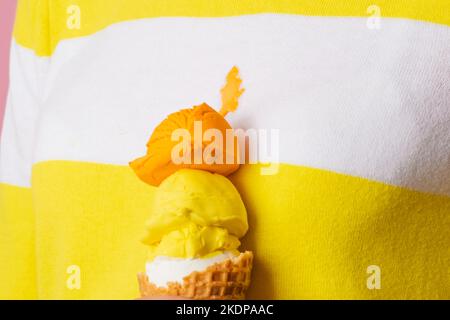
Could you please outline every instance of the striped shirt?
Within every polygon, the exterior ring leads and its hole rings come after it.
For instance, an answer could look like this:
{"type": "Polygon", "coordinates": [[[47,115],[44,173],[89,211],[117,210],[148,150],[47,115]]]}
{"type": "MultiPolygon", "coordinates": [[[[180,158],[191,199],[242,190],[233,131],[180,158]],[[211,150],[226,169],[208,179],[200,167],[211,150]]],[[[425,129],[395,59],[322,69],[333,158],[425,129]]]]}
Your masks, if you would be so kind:
{"type": "Polygon", "coordinates": [[[255,252],[254,274],[248,297],[254,299],[389,299],[450,298],[450,6],[449,0],[350,0],[266,0],[20,0],[11,51],[10,85],[0,148],[0,298],[56,299],[130,299],[138,296],[136,273],[143,270],[147,252],[139,240],[150,212],[154,188],[138,181],[127,162],[145,153],[145,144],[153,128],[169,113],[204,102],[217,107],[221,104],[219,90],[231,65],[239,66],[245,89],[238,111],[228,117],[234,128],[279,129],[279,171],[273,175],[260,175],[262,164],[247,164],[230,177],[242,196],[248,210],[250,229],[241,246],[255,252]],[[372,269],[381,273],[381,287],[372,287],[372,269]],[[74,286],[71,280],[78,275],[80,281],[74,286]]]}

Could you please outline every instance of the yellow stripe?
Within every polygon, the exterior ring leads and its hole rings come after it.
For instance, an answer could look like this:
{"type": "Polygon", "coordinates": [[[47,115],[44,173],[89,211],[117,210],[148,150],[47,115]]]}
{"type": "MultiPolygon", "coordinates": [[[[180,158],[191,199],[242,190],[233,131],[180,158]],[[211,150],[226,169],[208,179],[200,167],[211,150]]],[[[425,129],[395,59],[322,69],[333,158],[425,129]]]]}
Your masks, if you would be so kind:
{"type": "MultiPolygon", "coordinates": [[[[142,18],[165,17],[221,17],[265,13],[298,14],[312,16],[341,16],[368,17],[367,8],[373,4],[372,0],[227,0],[88,0],[19,0],[17,19],[14,35],[17,42],[25,47],[33,49],[39,56],[49,56],[61,40],[90,35],[114,23],[142,18]],[[81,24],[79,29],[68,29],[67,20],[74,14],[66,12],[71,5],[77,5],[80,9],[80,20],[81,24]]],[[[450,25],[450,2],[443,0],[380,0],[375,3],[381,10],[382,17],[391,17],[404,18],[427,21],[446,25],[450,25]]]]}
{"type": "Polygon", "coordinates": [[[36,243],[38,260],[37,271],[39,275],[39,298],[88,299],[101,298],[110,299],[138,297],[137,272],[143,270],[147,254],[146,247],[139,242],[144,233],[143,223],[149,215],[152,198],[152,189],[137,179],[131,169],[126,167],[69,162],[47,162],[35,166],[32,177],[37,236],[36,243]],[[67,284],[69,277],[66,269],[71,266],[80,267],[81,283],[80,290],[68,288],[67,284]]]}
{"type": "Polygon", "coordinates": [[[37,297],[36,290],[36,274],[34,238],[34,217],[32,207],[32,198],[30,189],[12,186],[5,184],[0,184],[0,299],[34,299],[37,297]]]}
{"type": "MultiPolygon", "coordinates": [[[[250,231],[243,241],[243,249],[252,249],[256,256],[253,281],[248,298],[323,298],[327,299],[356,298],[450,298],[448,279],[450,228],[450,198],[413,191],[363,179],[304,167],[281,165],[279,173],[273,176],[261,176],[259,166],[244,166],[232,178],[242,195],[249,212],[250,231]],[[369,265],[379,265],[382,271],[382,286],[380,290],[368,290],[366,286],[367,275],[366,270],[369,265]]],[[[144,231],[144,223],[149,215],[154,189],[138,180],[128,167],[76,162],[52,161],[35,165],[33,171],[33,191],[37,216],[37,240],[39,287],[40,298],[132,298],[137,296],[136,272],[144,270],[145,249],[138,240],[144,231]],[[66,270],[70,264],[81,267],[81,290],[69,290],[66,285],[68,277],[66,270]]]]}

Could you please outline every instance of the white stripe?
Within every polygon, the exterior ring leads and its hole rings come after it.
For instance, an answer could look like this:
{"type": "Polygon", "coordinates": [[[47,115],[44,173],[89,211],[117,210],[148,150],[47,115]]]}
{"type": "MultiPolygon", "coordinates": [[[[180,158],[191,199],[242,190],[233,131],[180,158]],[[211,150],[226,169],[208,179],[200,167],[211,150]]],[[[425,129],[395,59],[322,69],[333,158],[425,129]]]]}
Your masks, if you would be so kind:
{"type": "Polygon", "coordinates": [[[230,66],[239,65],[246,90],[239,110],[229,118],[234,127],[251,128],[279,128],[281,141],[280,161],[321,168],[422,190],[450,195],[450,81],[450,27],[410,20],[382,19],[381,30],[368,30],[365,18],[334,18],[281,15],[256,15],[242,17],[207,19],[173,18],[149,19],[119,23],[89,37],[62,41],[53,56],[46,85],[44,107],[40,120],[34,161],[62,159],[124,164],[145,152],[145,145],[154,127],[170,112],[206,101],[216,107],[220,106],[219,91],[230,66]]]}
{"type": "Polygon", "coordinates": [[[0,146],[0,182],[25,187],[30,187],[32,159],[34,151],[35,132],[42,96],[42,92],[45,81],[45,76],[49,62],[49,58],[36,57],[32,50],[22,48],[13,41],[11,46],[10,63],[10,80],[2,134],[0,146]]]}

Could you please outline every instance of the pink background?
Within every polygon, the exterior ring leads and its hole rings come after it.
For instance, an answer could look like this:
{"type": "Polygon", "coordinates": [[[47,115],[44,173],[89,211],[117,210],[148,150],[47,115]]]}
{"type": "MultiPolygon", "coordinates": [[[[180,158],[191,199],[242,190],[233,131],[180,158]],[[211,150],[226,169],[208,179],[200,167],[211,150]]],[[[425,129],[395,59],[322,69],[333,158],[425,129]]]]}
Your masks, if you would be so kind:
{"type": "Polygon", "coordinates": [[[0,133],[2,127],[4,110],[5,106],[7,90],[8,86],[8,69],[9,51],[11,39],[11,35],[15,14],[16,0],[0,0],[0,133]]]}

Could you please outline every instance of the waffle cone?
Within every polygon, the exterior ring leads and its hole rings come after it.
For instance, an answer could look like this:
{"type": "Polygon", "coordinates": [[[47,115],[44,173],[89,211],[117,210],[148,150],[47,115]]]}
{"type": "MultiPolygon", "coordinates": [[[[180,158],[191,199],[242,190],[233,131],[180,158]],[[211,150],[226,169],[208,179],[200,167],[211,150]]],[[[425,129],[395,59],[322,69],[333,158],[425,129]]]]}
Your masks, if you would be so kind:
{"type": "Polygon", "coordinates": [[[150,282],[146,274],[142,273],[138,273],[138,279],[141,295],[141,297],[171,296],[175,296],[199,300],[229,300],[244,299],[246,291],[250,284],[251,271],[253,262],[253,252],[247,251],[235,258],[231,258],[219,263],[214,264],[201,271],[195,271],[183,278],[183,283],[175,282],[168,283],[166,287],[158,287],[150,282]]]}

